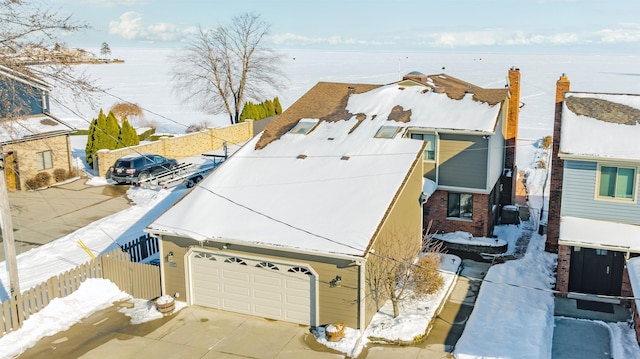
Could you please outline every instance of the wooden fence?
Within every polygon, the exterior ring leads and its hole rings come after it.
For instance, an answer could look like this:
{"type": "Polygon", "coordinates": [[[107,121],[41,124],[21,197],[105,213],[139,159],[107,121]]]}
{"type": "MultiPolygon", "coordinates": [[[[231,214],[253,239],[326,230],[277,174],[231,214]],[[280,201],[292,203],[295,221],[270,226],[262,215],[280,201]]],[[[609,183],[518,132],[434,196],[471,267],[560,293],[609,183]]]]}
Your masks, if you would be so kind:
{"type": "Polygon", "coordinates": [[[40,311],[55,298],[61,298],[69,295],[78,289],[87,278],[100,278],[109,279],[121,289],[136,298],[153,299],[161,295],[160,282],[160,270],[159,266],[131,262],[130,255],[119,250],[115,250],[49,279],[49,280],[23,292],[15,298],[4,301],[0,306],[0,315],[3,325],[0,337],[5,334],[21,327],[23,322],[32,315],[40,311]]]}
{"type": "Polygon", "coordinates": [[[140,262],[150,256],[158,252],[159,248],[158,239],[150,236],[150,234],[146,234],[125,244],[120,246],[123,251],[130,254],[132,262],[140,262]]]}

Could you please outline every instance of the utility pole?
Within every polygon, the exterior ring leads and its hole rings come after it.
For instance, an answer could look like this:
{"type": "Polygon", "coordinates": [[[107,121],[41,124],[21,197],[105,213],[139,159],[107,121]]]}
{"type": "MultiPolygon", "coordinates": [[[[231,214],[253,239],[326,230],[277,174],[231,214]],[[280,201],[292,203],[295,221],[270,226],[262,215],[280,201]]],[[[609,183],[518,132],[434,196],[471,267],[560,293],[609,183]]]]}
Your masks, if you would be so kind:
{"type": "Polygon", "coordinates": [[[4,166],[1,166],[3,171],[0,171],[0,222],[4,247],[5,259],[8,275],[9,273],[10,293],[11,296],[14,300],[20,292],[17,266],[17,262],[13,229],[7,190],[4,171],[4,166]]]}

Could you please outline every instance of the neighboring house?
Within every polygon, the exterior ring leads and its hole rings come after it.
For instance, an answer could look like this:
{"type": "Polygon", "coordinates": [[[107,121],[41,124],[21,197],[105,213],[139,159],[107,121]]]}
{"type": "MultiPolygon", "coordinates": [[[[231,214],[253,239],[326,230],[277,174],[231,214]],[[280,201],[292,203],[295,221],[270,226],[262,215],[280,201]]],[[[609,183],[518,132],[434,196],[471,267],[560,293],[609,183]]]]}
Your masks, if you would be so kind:
{"type": "MultiPolygon", "coordinates": [[[[184,298],[188,303],[313,326],[337,322],[356,328],[365,328],[377,310],[367,269],[382,258],[392,257],[405,245],[421,243],[424,213],[435,197],[438,207],[447,197],[437,193],[452,191],[466,204],[466,193],[472,193],[472,205],[459,207],[454,223],[469,223],[477,216],[476,205],[485,206],[478,197],[488,200],[503,172],[504,150],[504,129],[509,97],[507,89],[485,90],[442,74],[430,77],[414,73],[397,83],[378,85],[318,83],[269,125],[260,136],[256,136],[176,204],[145,229],[161,239],[162,293],[184,298]],[[380,245],[388,237],[398,242],[398,249],[380,245]],[[434,180],[445,184],[435,192],[434,180]]],[[[440,214],[434,204],[429,215],[440,214]]]]}
{"type": "Polygon", "coordinates": [[[22,74],[5,67],[0,67],[0,144],[2,151],[7,188],[12,190],[19,189],[24,190],[28,189],[24,182],[34,177],[39,173],[46,172],[53,176],[53,171],[60,168],[70,172],[72,161],[69,135],[76,130],[71,126],[52,116],[49,112],[49,95],[50,87],[45,83],[37,79],[22,74]]]}
{"type": "Polygon", "coordinates": [[[640,207],[638,185],[638,172],[640,168],[640,96],[627,94],[582,93],[569,91],[569,80],[563,75],[557,83],[556,112],[554,131],[554,155],[552,165],[549,212],[546,247],[548,251],[559,253],[556,288],[562,293],[571,297],[618,301],[618,296],[631,294],[625,272],[625,259],[637,256],[640,251],[640,207]]]}

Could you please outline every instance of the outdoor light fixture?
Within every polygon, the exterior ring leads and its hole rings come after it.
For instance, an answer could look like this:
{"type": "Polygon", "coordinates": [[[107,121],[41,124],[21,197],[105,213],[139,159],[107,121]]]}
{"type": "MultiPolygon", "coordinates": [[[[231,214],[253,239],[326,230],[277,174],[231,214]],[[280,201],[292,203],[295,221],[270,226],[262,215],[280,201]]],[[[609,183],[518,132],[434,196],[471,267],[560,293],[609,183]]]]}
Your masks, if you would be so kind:
{"type": "Polygon", "coordinates": [[[167,254],[166,258],[168,262],[173,262],[173,258],[174,254],[173,251],[171,251],[167,254]]]}
{"type": "Polygon", "coordinates": [[[340,275],[336,275],[336,277],[329,282],[331,288],[337,287],[340,286],[341,282],[341,277],[340,275]]]}

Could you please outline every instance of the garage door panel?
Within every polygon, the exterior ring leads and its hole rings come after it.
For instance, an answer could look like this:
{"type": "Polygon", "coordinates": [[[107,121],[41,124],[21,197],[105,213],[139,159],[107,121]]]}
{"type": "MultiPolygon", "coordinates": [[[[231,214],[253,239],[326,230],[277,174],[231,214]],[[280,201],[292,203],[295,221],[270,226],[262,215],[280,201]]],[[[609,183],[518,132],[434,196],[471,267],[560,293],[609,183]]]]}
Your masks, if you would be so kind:
{"type": "Polygon", "coordinates": [[[231,299],[224,299],[222,302],[222,309],[239,312],[242,313],[247,314],[251,314],[251,307],[250,303],[240,301],[238,298],[232,299],[234,298],[229,298],[231,299]]]}
{"type": "Polygon", "coordinates": [[[256,273],[258,274],[254,274],[254,283],[257,285],[261,285],[277,287],[281,287],[283,283],[283,282],[282,278],[275,277],[274,278],[273,273],[268,273],[271,275],[270,276],[262,274],[263,273],[256,273]]]}
{"type": "Polygon", "coordinates": [[[283,317],[283,312],[282,308],[275,307],[267,305],[257,304],[255,304],[254,307],[255,313],[259,315],[272,318],[274,317],[279,318],[283,317]]]}
{"type": "Polygon", "coordinates": [[[312,310],[311,289],[314,282],[314,277],[299,272],[301,267],[282,263],[260,262],[253,259],[226,256],[222,254],[194,251],[191,255],[191,287],[194,304],[246,314],[303,324],[310,324],[312,310]]]}
{"type": "Polygon", "coordinates": [[[283,297],[280,293],[276,293],[257,289],[254,289],[254,295],[255,299],[261,300],[272,301],[278,303],[282,302],[283,297]]]}
{"type": "Polygon", "coordinates": [[[247,282],[251,279],[249,273],[244,272],[240,272],[238,268],[234,268],[232,269],[227,269],[223,270],[222,275],[223,276],[225,280],[234,280],[242,282],[247,282]]]}

